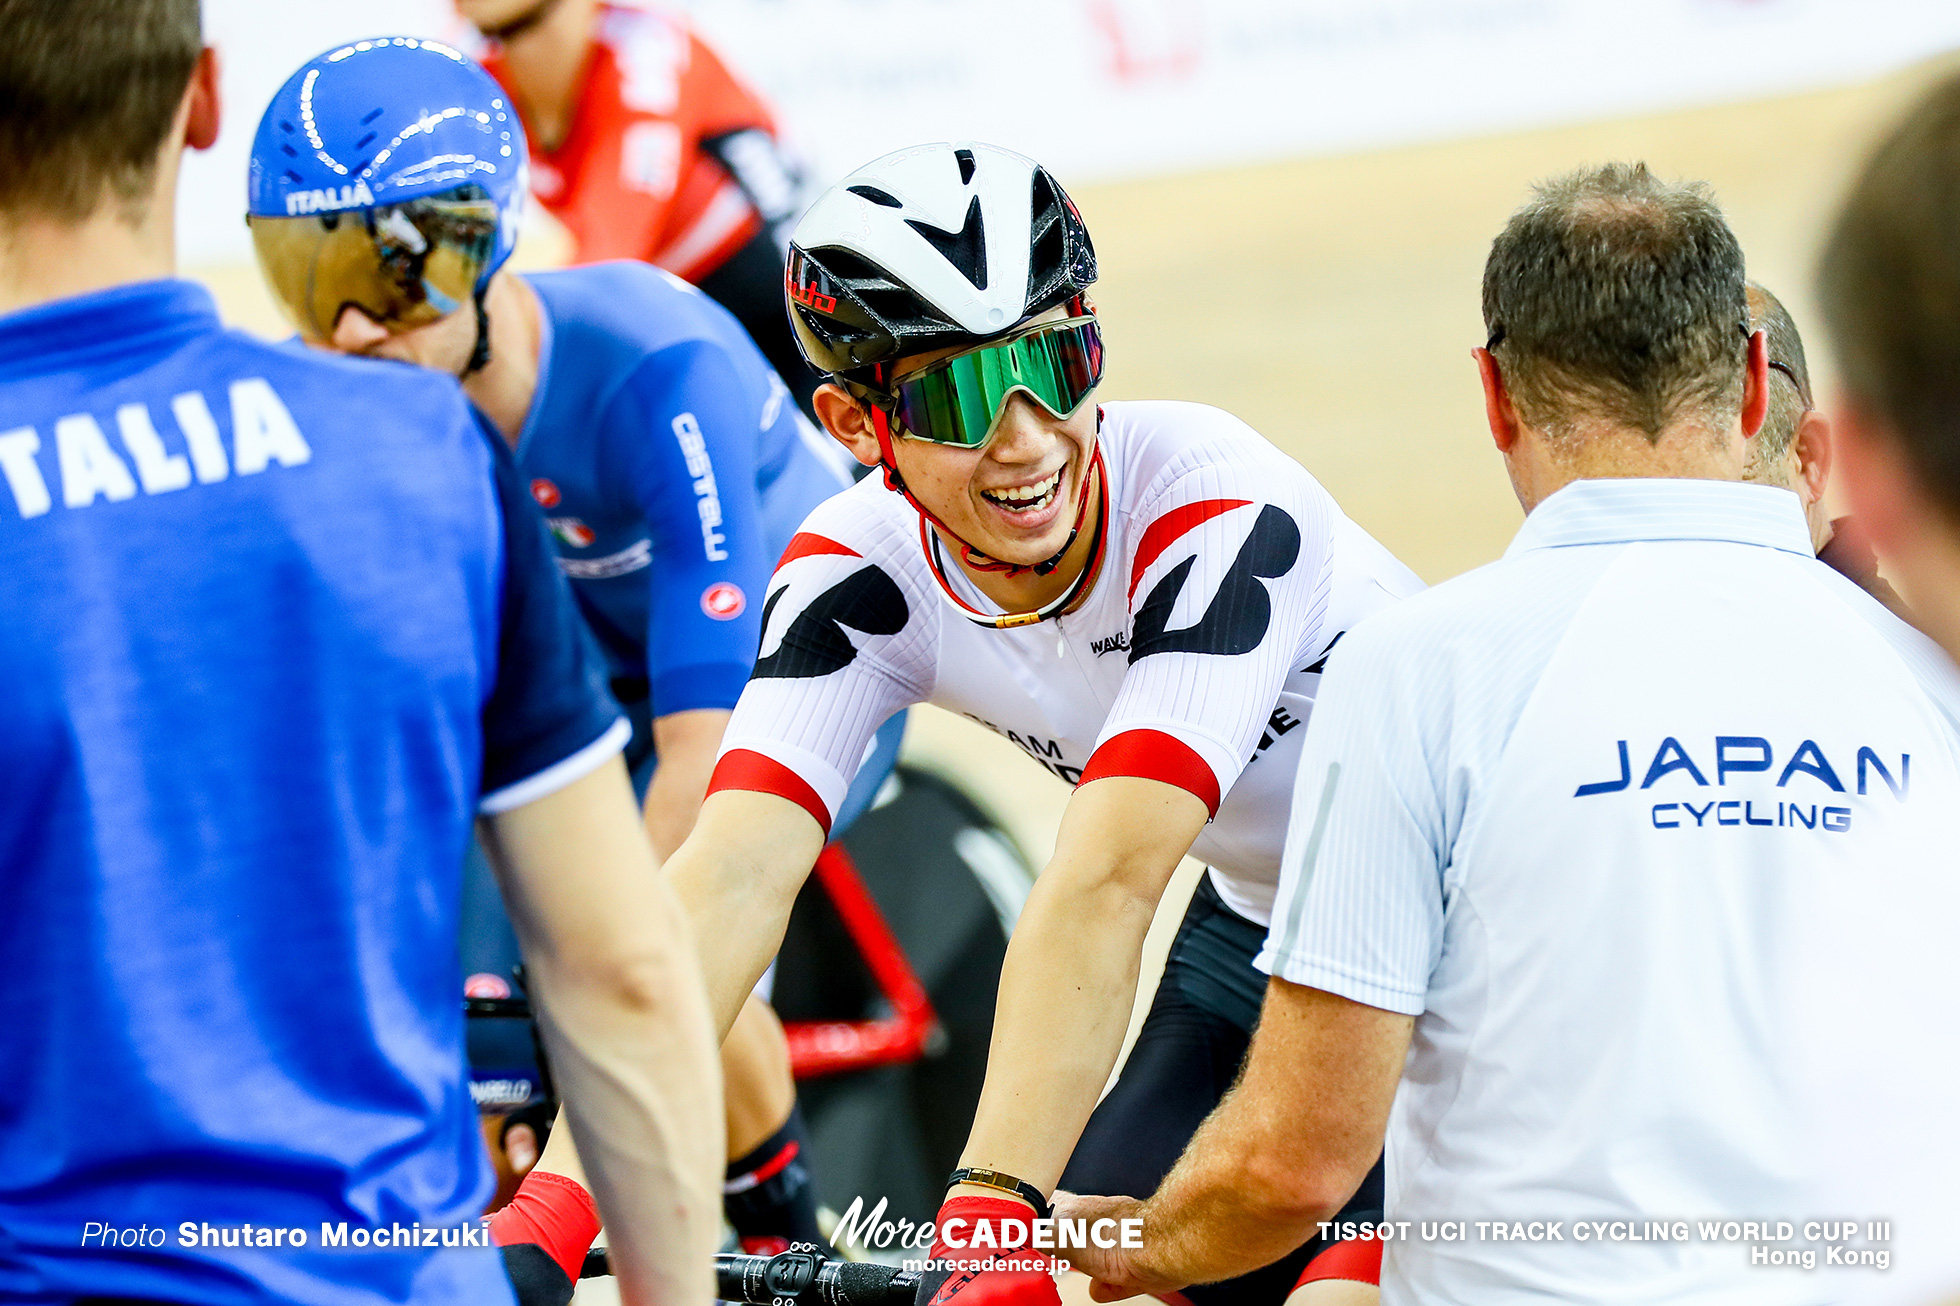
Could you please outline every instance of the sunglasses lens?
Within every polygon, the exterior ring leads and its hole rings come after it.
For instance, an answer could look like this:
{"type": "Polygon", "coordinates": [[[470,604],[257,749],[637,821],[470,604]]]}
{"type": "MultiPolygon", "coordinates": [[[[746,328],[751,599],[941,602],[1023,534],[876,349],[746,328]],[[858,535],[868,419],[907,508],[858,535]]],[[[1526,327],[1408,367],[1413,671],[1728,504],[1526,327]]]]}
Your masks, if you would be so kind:
{"type": "Polygon", "coordinates": [[[907,433],[932,442],[972,447],[982,443],[993,418],[990,397],[982,386],[958,375],[963,359],[948,368],[898,386],[896,418],[907,433]]]}
{"type": "Polygon", "coordinates": [[[498,217],[496,206],[480,186],[467,185],[452,191],[391,206],[299,217],[250,217],[249,222],[261,268],[283,311],[303,336],[315,340],[330,340],[342,312],[351,305],[389,329],[406,329],[436,321],[470,302],[480,275],[495,251],[498,217]]]}
{"type": "Polygon", "coordinates": [[[935,370],[897,385],[895,417],[907,434],[933,442],[971,448],[985,444],[1000,413],[1013,393],[1024,392],[1058,419],[1073,415],[1101,379],[1104,345],[1095,319],[1079,319],[953,358],[935,370]]]}

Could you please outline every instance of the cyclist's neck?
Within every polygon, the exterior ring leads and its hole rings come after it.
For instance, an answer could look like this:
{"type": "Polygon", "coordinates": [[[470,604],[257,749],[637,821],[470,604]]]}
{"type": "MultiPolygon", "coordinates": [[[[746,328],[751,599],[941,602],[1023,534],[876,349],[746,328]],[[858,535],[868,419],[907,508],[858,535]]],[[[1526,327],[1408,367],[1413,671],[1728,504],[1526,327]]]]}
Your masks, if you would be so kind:
{"type": "Polygon", "coordinates": [[[535,291],[518,275],[507,270],[497,273],[485,294],[485,322],[490,335],[490,361],[463,380],[467,395],[491,421],[514,450],[521,436],[539,388],[542,341],[542,305],[535,291]]]}

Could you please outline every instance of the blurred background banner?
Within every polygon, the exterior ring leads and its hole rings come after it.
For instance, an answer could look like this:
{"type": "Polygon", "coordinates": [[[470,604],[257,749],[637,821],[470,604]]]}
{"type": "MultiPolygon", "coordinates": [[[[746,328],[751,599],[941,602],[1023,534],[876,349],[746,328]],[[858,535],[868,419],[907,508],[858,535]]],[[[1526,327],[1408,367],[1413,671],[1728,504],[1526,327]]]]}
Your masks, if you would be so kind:
{"type": "MultiPolygon", "coordinates": [[[[1950,0],[688,0],[680,4],[732,66],[771,99],[822,183],[894,147],[961,136],[1007,145],[1041,159],[1072,185],[1424,141],[1817,89],[1871,77],[1960,44],[1960,5],[1950,0]]],[[[225,55],[226,125],[216,149],[188,160],[179,217],[183,258],[192,265],[248,259],[250,245],[242,220],[245,161],[256,120],[287,72],[334,43],[383,34],[433,36],[470,47],[449,0],[338,0],[330,6],[289,0],[205,0],[207,36],[225,55]]]]}
{"type": "Polygon", "coordinates": [[[1960,6],[1949,0],[694,0],[688,6],[699,26],[772,96],[791,125],[824,124],[816,161],[827,176],[914,141],[970,135],[1025,151],[1071,181],[1095,181],[1476,133],[1806,89],[1877,73],[1960,41],[1960,6]]]}

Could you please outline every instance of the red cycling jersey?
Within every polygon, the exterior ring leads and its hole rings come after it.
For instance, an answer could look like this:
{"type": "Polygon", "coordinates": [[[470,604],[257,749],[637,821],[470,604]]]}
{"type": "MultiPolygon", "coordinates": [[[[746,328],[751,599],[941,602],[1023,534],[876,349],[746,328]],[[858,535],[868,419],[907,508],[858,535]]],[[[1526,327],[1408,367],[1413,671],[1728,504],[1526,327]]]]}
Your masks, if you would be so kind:
{"type": "MultiPolygon", "coordinates": [[[[710,273],[761,230],[762,220],[751,199],[705,144],[747,130],[774,136],[774,122],[765,104],[736,78],[679,15],[610,5],[602,13],[567,133],[555,149],[543,149],[529,119],[533,193],[568,229],[576,242],[576,262],[626,258],[652,262],[693,283],[710,273]]],[[[500,50],[491,50],[483,64],[508,90],[511,79],[500,50]]]]}

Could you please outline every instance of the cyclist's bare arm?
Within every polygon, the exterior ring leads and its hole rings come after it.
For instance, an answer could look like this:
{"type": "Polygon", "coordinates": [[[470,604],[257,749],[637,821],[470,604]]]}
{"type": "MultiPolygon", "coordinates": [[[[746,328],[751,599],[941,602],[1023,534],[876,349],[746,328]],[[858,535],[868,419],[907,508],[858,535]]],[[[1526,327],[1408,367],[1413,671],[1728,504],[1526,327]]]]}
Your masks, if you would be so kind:
{"type": "MultiPolygon", "coordinates": [[[[784,1036],[774,1012],[761,998],[750,997],[721,1047],[730,1160],[747,1154],[783,1125],[795,1103],[795,1090],[784,1036]]],[[[726,709],[692,709],[657,717],[652,724],[657,762],[646,796],[643,814],[655,857],[664,863],[688,837],[700,810],[731,713],[726,709]]]]}
{"type": "MultiPolygon", "coordinates": [[[[973,1129],[959,1164],[1006,1171],[1046,1191],[1055,1186],[1119,1054],[1134,1000],[1144,939],[1170,876],[1208,819],[1204,802],[1183,788],[1150,779],[1114,775],[1079,786],[1066,808],[1054,856],[1038,879],[1014,932],[1003,966],[986,1078],[973,1129]]],[[[998,1189],[973,1189],[973,1194],[999,1198],[998,1189]]]]}
{"type": "Polygon", "coordinates": [[[718,1061],[691,933],[648,848],[623,765],[615,761],[553,794],[485,821],[484,839],[527,961],[554,1072],[591,1188],[609,1229],[613,1263],[627,1301],[704,1306],[712,1299],[711,1262],[719,1237],[723,1133],[718,1061]]]}
{"type": "Polygon", "coordinates": [[[656,858],[663,862],[686,840],[701,806],[731,712],[726,709],[691,709],[661,716],[653,720],[652,729],[657,764],[647,791],[644,815],[647,830],[656,858]]]}
{"type": "MultiPolygon", "coordinates": [[[[794,1105],[795,1093],[784,1036],[774,1012],[761,998],[750,997],[721,1047],[730,1160],[745,1155],[783,1125],[794,1105]]],[[[699,813],[731,713],[726,709],[692,709],[660,716],[652,724],[657,763],[644,804],[645,823],[656,858],[664,863],[686,839],[699,813]]]]}
{"type": "Polygon", "coordinates": [[[726,789],[709,795],[687,840],[666,863],[666,873],[699,938],[715,941],[702,960],[717,1033],[726,1037],[745,1001],[781,945],[791,906],[823,847],[825,831],[802,806],[774,794],[726,789]]]}

